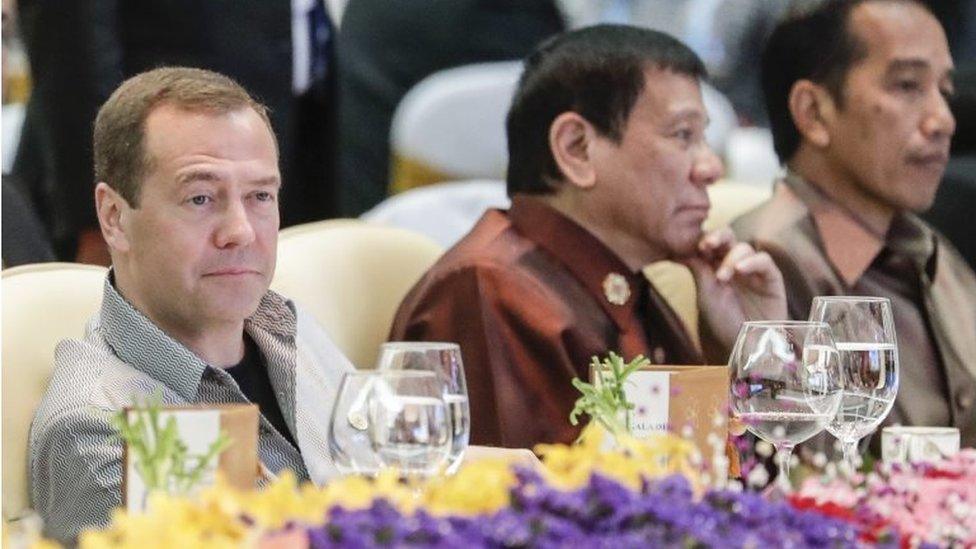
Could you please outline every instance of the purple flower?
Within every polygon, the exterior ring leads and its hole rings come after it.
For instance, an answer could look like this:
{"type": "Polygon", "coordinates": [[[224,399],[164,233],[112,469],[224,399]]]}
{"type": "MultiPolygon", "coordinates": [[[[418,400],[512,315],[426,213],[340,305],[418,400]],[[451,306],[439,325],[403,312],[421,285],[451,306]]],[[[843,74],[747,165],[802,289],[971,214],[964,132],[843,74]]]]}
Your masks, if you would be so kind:
{"type": "Polygon", "coordinates": [[[636,546],[663,547],[736,547],[759,546],[801,547],[858,547],[857,531],[847,523],[815,513],[799,511],[784,503],[770,503],[757,494],[747,492],[711,491],[697,501],[686,478],[675,476],[645,482],[640,491],[634,491],[602,475],[594,474],[587,485],[573,491],[561,491],[547,485],[537,473],[526,469],[515,469],[518,483],[512,490],[512,506],[490,515],[475,517],[435,517],[421,511],[409,516],[400,515],[387,501],[378,500],[368,509],[353,511],[336,508],[329,511],[326,525],[309,529],[310,546],[316,548],[405,547],[463,548],[467,549],[513,547],[554,548],[600,548],[617,549],[636,546]]]}

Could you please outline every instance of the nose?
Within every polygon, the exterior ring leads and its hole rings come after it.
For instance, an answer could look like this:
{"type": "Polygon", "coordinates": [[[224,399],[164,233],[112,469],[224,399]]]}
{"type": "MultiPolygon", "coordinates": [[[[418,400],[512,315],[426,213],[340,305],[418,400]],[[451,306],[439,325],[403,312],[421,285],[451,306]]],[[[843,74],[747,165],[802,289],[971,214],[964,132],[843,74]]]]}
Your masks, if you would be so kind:
{"type": "Polygon", "coordinates": [[[255,232],[247,210],[242,201],[230,201],[222,213],[214,238],[216,247],[223,249],[228,247],[247,246],[255,240],[255,232]]]}
{"type": "Polygon", "coordinates": [[[947,99],[941,92],[935,92],[932,105],[927,111],[922,121],[921,130],[926,137],[933,140],[948,140],[955,133],[956,122],[947,99]]]}
{"type": "Polygon", "coordinates": [[[724,169],[723,162],[707,144],[702,143],[693,163],[691,177],[692,182],[698,185],[706,186],[714,183],[720,179],[724,174],[724,169]]]}

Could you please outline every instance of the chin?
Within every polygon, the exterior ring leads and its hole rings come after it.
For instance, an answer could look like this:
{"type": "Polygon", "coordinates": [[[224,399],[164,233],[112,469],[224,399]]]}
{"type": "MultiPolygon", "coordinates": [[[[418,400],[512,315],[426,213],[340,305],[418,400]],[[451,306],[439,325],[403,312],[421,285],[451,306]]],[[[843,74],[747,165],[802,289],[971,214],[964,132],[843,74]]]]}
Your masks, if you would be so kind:
{"type": "Polygon", "coordinates": [[[236,321],[242,320],[251,316],[256,312],[260,304],[263,294],[255,296],[246,296],[238,295],[221,298],[216,296],[208,301],[209,316],[236,321]]]}
{"type": "Polygon", "coordinates": [[[934,203],[938,185],[933,185],[931,193],[922,194],[918,193],[911,195],[901,197],[894,206],[898,209],[918,214],[922,213],[930,209],[934,203]]]}
{"type": "Polygon", "coordinates": [[[927,211],[931,208],[934,203],[934,196],[927,199],[922,200],[913,206],[906,209],[916,214],[921,214],[927,211]]]}
{"type": "Polygon", "coordinates": [[[691,257],[697,254],[697,249],[698,243],[702,237],[699,234],[696,238],[673,243],[670,248],[670,258],[673,260],[678,260],[691,257]]]}

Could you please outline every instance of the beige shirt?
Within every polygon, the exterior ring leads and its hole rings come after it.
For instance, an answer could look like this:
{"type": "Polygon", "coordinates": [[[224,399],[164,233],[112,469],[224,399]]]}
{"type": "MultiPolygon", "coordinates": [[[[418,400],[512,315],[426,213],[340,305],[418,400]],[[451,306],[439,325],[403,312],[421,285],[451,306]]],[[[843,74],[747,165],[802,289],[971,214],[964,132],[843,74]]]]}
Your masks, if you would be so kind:
{"type": "Polygon", "coordinates": [[[814,295],[877,295],[891,299],[899,346],[900,382],[898,397],[886,424],[923,425],[950,425],[960,428],[963,446],[976,446],[976,276],[949,242],[916,216],[907,213],[896,216],[887,234],[882,237],[872,232],[846,207],[830,200],[815,187],[794,174],[779,182],[771,199],[732,223],[737,236],[770,253],[784,274],[791,317],[806,320],[814,295]]]}

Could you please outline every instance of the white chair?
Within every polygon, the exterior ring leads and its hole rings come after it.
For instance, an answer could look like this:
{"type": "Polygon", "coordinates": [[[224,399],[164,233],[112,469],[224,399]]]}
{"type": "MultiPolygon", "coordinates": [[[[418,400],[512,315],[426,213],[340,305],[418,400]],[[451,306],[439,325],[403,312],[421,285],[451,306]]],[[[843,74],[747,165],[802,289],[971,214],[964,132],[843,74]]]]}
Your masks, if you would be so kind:
{"type": "Polygon", "coordinates": [[[731,102],[724,94],[709,84],[703,83],[701,87],[703,102],[709,118],[709,123],[705,131],[706,141],[715,153],[724,158],[727,156],[728,144],[731,136],[739,126],[738,117],[731,102]]]}
{"type": "MultiPolygon", "coordinates": [[[[396,109],[391,125],[391,191],[395,193],[437,182],[466,179],[504,179],[508,161],[505,121],[516,86],[523,69],[521,61],[475,64],[439,71],[422,80],[405,95],[396,109]]],[[[729,136],[739,124],[733,106],[723,94],[705,82],[702,86],[703,101],[711,122],[706,130],[706,139],[714,151],[724,156],[729,136]]]]}
{"type": "Polygon", "coordinates": [[[54,350],[58,342],[66,338],[82,338],[86,322],[100,307],[106,271],[103,267],[66,263],[44,263],[19,266],[2,271],[2,432],[3,449],[2,460],[3,487],[1,492],[4,518],[15,518],[29,507],[27,457],[29,428],[35,411],[46,389],[53,367],[54,350]]]}
{"type": "Polygon", "coordinates": [[[391,125],[391,187],[394,193],[434,182],[465,179],[503,179],[507,165],[505,120],[515,87],[522,70],[520,61],[475,64],[439,71],[422,80],[405,95],[396,109],[391,125]]]}
{"type": "MultiPolygon", "coordinates": [[[[699,313],[697,303],[697,290],[691,271],[682,265],[668,261],[662,261],[651,264],[644,269],[644,274],[672,307],[684,323],[689,333],[695,341],[699,341],[698,325],[699,313]]],[[[709,187],[708,192],[712,206],[703,228],[708,231],[726,226],[737,217],[769,198],[771,190],[740,182],[723,181],[709,187]]]]}
{"type": "Polygon", "coordinates": [[[377,357],[379,345],[386,340],[395,313],[405,294],[442,253],[443,248],[425,236],[406,230],[369,224],[352,220],[332,220],[286,229],[279,236],[277,269],[271,287],[300,304],[319,322],[347,357],[358,367],[372,367],[377,357]]]}
{"type": "Polygon", "coordinates": [[[784,171],[775,152],[771,130],[764,128],[750,127],[746,128],[735,128],[728,137],[728,143],[726,149],[726,157],[727,177],[732,180],[746,182],[753,184],[764,189],[771,190],[775,179],[783,175],[784,171]]]}
{"type": "Polygon", "coordinates": [[[508,208],[510,204],[504,181],[484,180],[438,183],[413,189],[391,196],[360,217],[364,221],[411,230],[428,236],[446,249],[451,247],[466,234],[489,208],[508,208]]]}

